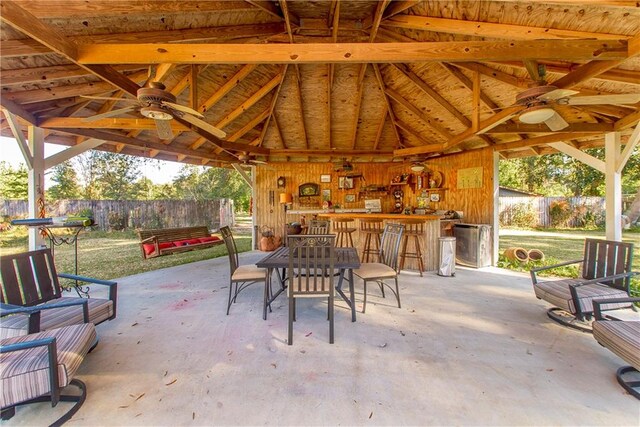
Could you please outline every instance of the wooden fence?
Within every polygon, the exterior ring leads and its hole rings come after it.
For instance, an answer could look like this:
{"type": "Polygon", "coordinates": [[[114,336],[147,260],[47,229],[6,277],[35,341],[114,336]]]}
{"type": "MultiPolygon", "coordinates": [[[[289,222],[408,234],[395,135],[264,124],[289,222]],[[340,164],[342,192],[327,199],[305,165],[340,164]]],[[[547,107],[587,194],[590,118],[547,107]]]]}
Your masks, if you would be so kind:
{"type": "Polygon", "coordinates": [[[523,221],[528,223],[532,227],[549,227],[559,224],[553,224],[554,219],[550,213],[552,205],[562,206],[555,211],[564,211],[564,215],[555,215],[556,220],[565,218],[565,226],[576,227],[584,226],[585,221],[597,222],[604,219],[605,199],[601,197],[499,197],[499,216],[501,225],[525,225],[517,223],[523,221]]]}
{"type": "MultiPolygon", "coordinates": [[[[102,230],[148,228],[165,228],[189,226],[206,225],[212,230],[216,230],[225,225],[234,226],[234,210],[233,199],[216,199],[203,201],[179,200],[126,201],[106,200],[63,200],[46,203],[46,216],[51,217],[74,215],[93,216],[96,228],[102,230]]],[[[0,200],[0,217],[13,219],[18,218],[26,218],[28,213],[28,202],[21,200],[0,200]]]]}

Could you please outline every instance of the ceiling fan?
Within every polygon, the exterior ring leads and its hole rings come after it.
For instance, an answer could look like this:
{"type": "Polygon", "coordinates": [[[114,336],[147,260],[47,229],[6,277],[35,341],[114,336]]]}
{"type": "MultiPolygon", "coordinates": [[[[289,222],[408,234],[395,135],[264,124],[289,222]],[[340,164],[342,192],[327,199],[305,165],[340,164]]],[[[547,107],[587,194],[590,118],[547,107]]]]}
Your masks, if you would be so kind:
{"type": "Polygon", "coordinates": [[[518,117],[521,122],[529,124],[535,124],[544,123],[553,131],[558,131],[570,126],[557,112],[552,105],[587,105],[610,104],[616,105],[623,104],[634,104],[640,102],[640,94],[614,94],[587,96],[573,96],[580,92],[577,91],[559,88],[542,81],[543,84],[527,89],[517,95],[515,105],[520,105],[527,108],[518,117]]]}
{"type": "Polygon", "coordinates": [[[93,121],[118,115],[129,112],[137,111],[143,116],[154,120],[158,134],[160,139],[169,139],[173,138],[173,133],[171,128],[170,121],[175,118],[179,118],[203,130],[208,132],[221,139],[226,138],[226,133],[202,120],[205,116],[193,109],[176,103],[176,98],[171,92],[167,91],[165,85],[159,82],[150,82],[148,85],[137,90],[137,100],[104,97],[82,96],[85,98],[103,100],[110,100],[134,103],[127,107],[109,111],[104,113],[84,118],[83,121],[93,121]]]}
{"type": "Polygon", "coordinates": [[[244,165],[255,166],[265,165],[269,164],[266,161],[258,160],[247,152],[243,152],[243,153],[236,154],[234,153],[230,153],[233,155],[238,159],[240,163],[244,165]]]}

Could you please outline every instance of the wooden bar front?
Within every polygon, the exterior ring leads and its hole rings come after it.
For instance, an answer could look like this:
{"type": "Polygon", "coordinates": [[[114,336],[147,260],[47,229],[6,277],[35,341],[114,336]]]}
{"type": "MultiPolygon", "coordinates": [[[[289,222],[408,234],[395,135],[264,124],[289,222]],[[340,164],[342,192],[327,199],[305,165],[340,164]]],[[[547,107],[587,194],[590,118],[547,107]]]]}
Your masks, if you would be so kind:
{"type": "MultiPolygon", "coordinates": [[[[360,234],[360,227],[359,220],[377,218],[382,219],[385,223],[390,222],[399,222],[405,219],[417,219],[424,220],[424,234],[420,239],[424,267],[426,271],[433,271],[437,269],[438,257],[438,239],[440,236],[440,221],[441,217],[436,215],[413,215],[373,213],[322,213],[317,216],[325,219],[346,218],[354,218],[354,227],[358,230],[353,234],[354,244],[361,255],[364,243],[364,239],[360,234]]],[[[412,258],[406,258],[405,269],[412,270],[418,270],[417,260],[412,258]]],[[[409,250],[413,249],[413,242],[409,242],[409,250]]]]}

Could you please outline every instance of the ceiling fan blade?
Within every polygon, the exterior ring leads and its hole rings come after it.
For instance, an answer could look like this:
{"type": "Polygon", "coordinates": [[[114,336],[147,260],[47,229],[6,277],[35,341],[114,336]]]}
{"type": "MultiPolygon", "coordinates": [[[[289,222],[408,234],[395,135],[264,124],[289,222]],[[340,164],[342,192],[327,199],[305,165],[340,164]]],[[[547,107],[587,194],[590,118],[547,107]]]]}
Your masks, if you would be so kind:
{"type": "Polygon", "coordinates": [[[259,165],[265,165],[269,164],[265,161],[253,159],[253,160],[250,161],[253,163],[259,165]]]}
{"type": "Polygon", "coordinates": [[[225,138],[227,135],[225,132],[189,114],[184,113],[182,116],[183,119],[188,122],[208,132],[221,139],[225,138]]]}
{"type": "Polygon", "coordinates": [[[555,114],[550,118],[543,122],[553,131],[558,131],[566,128],[569,127],[569,123],[565,121],[563,117],[559,114],[556,111],[555,114]]]}
{"type": "Polygon", "coordinates": [[[182,105],[166,101],[162,101],[162,104],[166,105],[174,109],[200,118],[204,118],[204,115],[197,111],[189,107],[183,106],[182,105]]]}
{"type": "Polygon", "coordinates": [[[88,122],[111,117],[119,115],[128,112],[134,111],[138,107],[133,105],[131,106],[119,109],[108,111],[104,113],[95,115],[83,118],[82,121],[88,122]]]}
{"type": "Polygon", "coordinates": [[[584,105],[607,104],[634,104],[640,102],[640,94],[621,94],[617,95],[600,95],[590,96],[572,97],[567,100],[567,104],[572,105],[584,105]]]}
{"type": "Polygon", "coordinates": [[[170,120],[157,120],[156,118],[155,122],[159,138],[164,140],[171,139],[175,136],[174,135],[171,127],[170,120]]]}
{"type": "Polygon", "coordinates": [[[580,93],[577,91],[566,89],[556,89],[539,96],[537,99],[544,100],[554,100],[571,96],[580,93]]]}

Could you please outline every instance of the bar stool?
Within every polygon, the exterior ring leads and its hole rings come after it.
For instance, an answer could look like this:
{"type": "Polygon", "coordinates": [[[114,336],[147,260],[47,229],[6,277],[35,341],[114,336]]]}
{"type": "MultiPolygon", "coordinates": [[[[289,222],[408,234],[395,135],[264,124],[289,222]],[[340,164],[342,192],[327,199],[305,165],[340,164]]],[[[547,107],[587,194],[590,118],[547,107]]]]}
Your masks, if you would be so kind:
{"type": "Polygon", "coordinates": [[[417,259],[420,276],[423,276],[424,267],[420,243],[420,237],[424,235],[424,220],[414,219],[403,219],[397,221],[405,226],[405,231],[402,237],[400,259],[399,270],[404,269],[405,259],[408,258],[413,258],[417,259]],[[407,248],[409,240],[413,240],[414,252],[407,252],[407,248]]]}
{"type": "Polygon", "coordinates": [[[373,262],[379,262],[379,254],[381,242],[381,236],[383,231],[382,226],[383,222],[382,219],[374,218],[368,218],[364,219],[360,219],[360,231],[361,235],[365,236],[364,243],[364,247],[362,253],[362,262],[369,262],[369,255],[373,254],[373,262]],[[375,248],[373,248],[373,243],[375,243],[375,248]]]}
{"type": "Polygon", "coordinates": [[[354,222],[354,218],[333,218],[333,230],[336,235],[336,247],[354,247],[354,245],[352,237],[352,233],[356,231],[356,228],[350,225],[354,222]]]}

